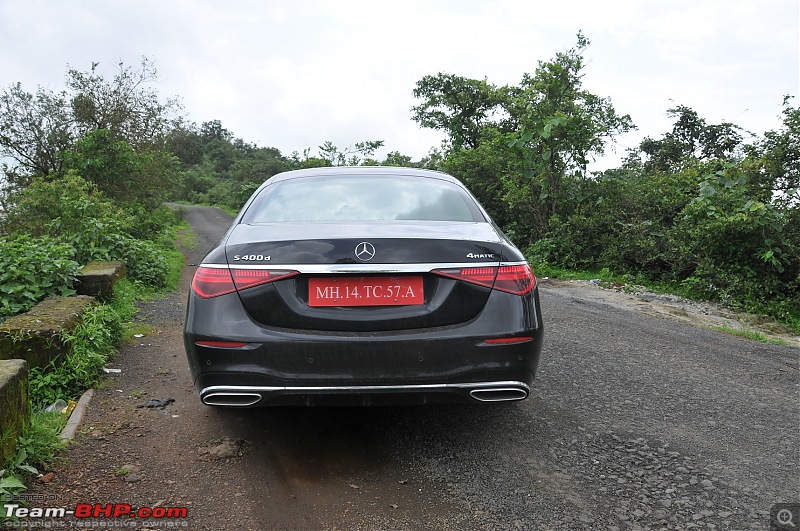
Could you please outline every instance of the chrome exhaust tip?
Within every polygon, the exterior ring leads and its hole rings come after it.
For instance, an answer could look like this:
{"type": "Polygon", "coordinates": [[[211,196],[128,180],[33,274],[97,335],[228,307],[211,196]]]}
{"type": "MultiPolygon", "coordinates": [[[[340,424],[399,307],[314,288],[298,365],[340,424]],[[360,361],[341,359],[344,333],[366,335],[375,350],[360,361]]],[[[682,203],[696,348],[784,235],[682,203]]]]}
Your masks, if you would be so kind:
{"type": "Polygon", "coordinates": [[[503,388],[487,388],[471,390],[469,394],[472,399],[482,402],[491,402],[514,401],[524,400],[528,397],[528,393],[525,389],[509,387],[505,387],[503,388]]]}
{"type": "Polygon", "coordinates": [[[202,397],[202,402],[207,405],[212,406],[245,407],[253,406],[262,400],[261,394],[255,393],[227,392],[210,393],[202,397]]]}

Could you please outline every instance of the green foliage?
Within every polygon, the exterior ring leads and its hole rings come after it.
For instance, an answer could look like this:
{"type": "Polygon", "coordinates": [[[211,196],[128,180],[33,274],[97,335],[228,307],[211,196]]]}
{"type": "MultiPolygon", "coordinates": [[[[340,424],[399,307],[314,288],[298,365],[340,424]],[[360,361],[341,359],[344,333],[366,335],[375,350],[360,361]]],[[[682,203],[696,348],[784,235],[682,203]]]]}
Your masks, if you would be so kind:
{"type": "Polygon", "coordinates": [[[494,129],[483,129],[480,142],[475,148],[456,150],[452,150],[437,168],[460,179],[471,191],[487,210],[494,221],[499,225],[517,232],[526,230],[523,226],[524,214],[517,209],[513,208],[507,198],[508,190],[503,179],[510,179],[521,173],[521,163],[514,150],[508,146],[509,135],[494,129]]]}
{"type": "MultiPolygon", "coordinates": [[[[787,298],[797,300],[800,289],[800,267],[795,259],[798,255],[798,241],[783,234],[789,217],[787,212],[774,204],[753,199],[749,194],[747,177],[737,165],[729,165],[702,178],[697,195],[684,209],[672,228],[672,238],[682,260],[681,268],[689,274],[679,279],[693,295],[722,301],[749,310],[757,310],[787,298]]],[[[795,315],[800,318],[800,305],[795,315]]]]}
{"type": "Polygon", "coordinates": [[[680,104],[666,111],[674,120],[673,129],[658,139],[645,138],[637,148],[630,151],[623,167],[588,177],[585,169],[594,156],[602,154],[608,141],[634,127],[629,116],[617,114],[610,101],[581,88],[588,40],[579,32],[576,46],[547,61],[540,61],[533,75],[525,74],[519,86],[496,87],[488,82],[444,74],[422,77],[413,93],[423,103],[413,108],[413,119],[423,126],[447,132],[449,149],[437,167],[464,180],[507,234],[523,247],[538,270],[563,272],[564,268],[608,271],[694,297],[717,300],[748,311],[768,313],[800,330],[800,111],[784,98],[783,127],[751,145],[743,145],[742,129],[731,123],[709,124],[693,110],[680,104]]]}
{"type": "MultiPolygon", "coordinates": [[[[163,255],[163,247],[172,245],[172,240],[164,242],[162,236],[166,227],[175,222],[175,215],[164,206],[150,210],[137,203],[131,204],[128,210],[123,210],[97,190],[96,186],[70,171],[64,178],[52,180],[37,179],[31,185],[15,195],[13,205],[7,213],[6,230],[19,234],[30,234],[48,236],[58,240],[61,250],[65,244],[71,249],[70,259],[82,265],[94,260],[121,260],[126,263],[130,277],[152,287],[161,288],[165,286],[168,268],[163,255]],[[154,242],[143,238],[154,238],[154,242]]],[[[41,257],[30,257],[30,267],[41,267],[46,270],[52,267],[52,261],[40,266],[41,257]]],[[[53,256],[58,257],[58,249],[53,256]]]]}
{"type": "Polygon", "coordinates": [[[149,208],[155,208],[171,195],[177,187],[175,178],[178,168],[178,159],[162,150],[147,148],[134,149],[126,140],[120,138],[108,129],[96,129],[89,132],[77,142],[72,150],[65,153],[65,167],[75,171],[87,180],[95,184],[106,196],[123,203],[138,202],[149,208]]]}
{"type": "Polygon", "coordinates": [[[326,161],[332,166],[356,166],[364,164],[366,160],[373,156],[376,150],[383,146],[384,142],[380,140],[374,141],[355,142],[354,147],[348,147],[341,149],[336,146],[330,141],[326,141],[323,145],[319,146],[320,158],[326,161]]]}
{"type": "Polygon", "coordinates": [[[79,231],[85,219],[95,219],[104,222],[113,222],[129,225],[134,224],[121,209],[96,189],[98,188],[70,170],[63,178],[51,180],[37,178],[27,187],[12,195],[3,224],[3,233],[22,232],[38,236],[47,235],[58,237],[67,233],[79,231]]]}
{"type": "Polygon", "coordinates": [[[68,69],[66,82],[70,97],[70,109],[77,130],[81,137],[92,131],[105,129],[112,132],[114,137],[125,141],[134,146],[150,145],[163,136],[168,127],[171,118],[181,107],[175,98],[162,101],[155,89],[148,87],[158,79],[157,70],[152,62],[143,56],[137,68],[130,67],[121,62],[116,65],[117,70],[114,76],[108,79],[98,71],[99,63],[93,63],[89,71],[82,71],[72,68],[68,69]]]}
{"type": "Polygon", "coordinates": [[[113,141],[124,141],[141,153],[157,146],[180,107],[176,99],[161,100],[157,92],[148,86],[157,79],[157,71],[149,59],[143,58],[138,68],[131,68],[119,62],[116,73],[110,80],[98,71],[99,63],[93,63],[87,72],[68,67],[65,91],[55,92],[39,88],[35,94],[27,93],[18,82],[0,94],[0,155],[11,159],[17,164],[7,169],[7,176],[14,185],[26,186],[32,176],[62,175],[65,154],[80,140],[98,130],[109,131],[113,141]]]}
{"type": "Polygon", "coordinates": [[[76,399],[86,390],[98,381],[102,369],[124,332],[123,319],[113,306],[108,304],[99,304],[91,307],[83,314],[81,323],[71,332],[62,331],[62,340],[70,346],[69,351],[64,360],[57,360],[46,368],[32,368],[29,375],[29,396],[34,409],[43,407],[59,399],[76,399]]]}
{"type": "Polygon", "coordinates": [[[664,173],[679,172],[693,165],[698,161],[731,160],[742,145],[741,128],[730,123],[708,125],[693,109],[680,105],[667,111],[667,115],[675,119],[674,128],[660,139],[645,138],[637,148],[630,150],[625,164],[630,167],[641,167],[648,173],[664,173]]]}
{"type": "MultiPolygon", "coordinates": [[[[0,500],[9,500],[26,490],[24,480],[38,474],[40,470],[44,470],[56,460],[58,452],[64,448],[64,444],[60,439],[60,434],[66,423],[67,417],[57,412],[50,412],[42,411],[32,414],[30,423],[19,437],[16,453],[5,463],[0,464],[0,500]]],[[[0,505],[0,523],[6,519],[5,508],[0,505]]]]}
{"type": "Polygon", "coordinates": [[[46,469],[57,457],[58,452],[65,446],[60,439],[60,433],[66,424],[67,416],[57,411],[38,411],[31,416],[31,423],[24,430],[18,441],[17,453],[13,460],[13,466],[25,472],[32,474],[38,474],[40,470],[46,469]]]}
{"type": "Polygon", "coordinates": [[[477,80],[441,73],[425,76],[418,81],[413,92],[413,97],[425,100],[419,105],[412,108],[413,113],[412,117],[420,126],[447,132],[454,150],[478,148],[484,127],[493,127],[507,132],[508,127],[494,119],[499,112],[504,98],[504,89],[500,89],[484,80],[477,80]]]}
{"type": "MultiPolygon", "coordinates": [[[[450,151],[442,167],[452,166],[464,171],[464,159],[478,159],[487,152],[477,152],[483,142],[489,142],[497,149],[497,135],[505,135],[506,149],[502,149],[486,163],[478,163],[479,172],[488,175],[487,170],[494,166],[494,184],[484,184],[477,195],[494,199],[489,207],[508,231],[522,238],[522,243],[533,241],[545,235],[551,227],[551,220],[573,197],[573,189],[585,176],[587,166],[593,156],[603,154],[606,141],[635,127],[628,115],[618,115],[609,100],[582,89],[584,61],[583,55],[590,42],[579,32],[576,47],[557,54],[552,61],[540,61],[533,75],[525,73],[519,86],[496,87],[485,80],[473,80],[441,73],[435,76],[425,76],[417,84],[413,94],[424,101],[413,109],[413,118],[423,126],[445,131],[449,134],[450,151]]],[[[460,173],[467,176],[474,172],[468,170],[460,173]]]]}
{"type": "Polygon", "coordinates": [[[524,162],[523,176],[528,180],[516,188],[511,200],[530,209],[535,217],[534,235],[538,235],[537,227],[548,228],[550,217],[561,212],[561,206],[569,196],[569,189],[574,181],[584,177],[591,157],[603,154],[606,141],[634,128],[630,116],[617,114],[609,99],[598,96],[582,89],[584,61],[583,55],[590,42],[579,32],[576,47],[556,55],[555,60],[540,62],[533,76],[525,74],[519,87],[511,90],[508,105],[509,113],[517,119],[519,125],[509,145],[519,149],[524,162]]]}
{"type": "Polygon", "coordinates": [[[35,237],[23,234],[19,234],[11,237],[0,237],[0,320],[27,310],[46,297],[71,295],[75,293],[72,288],[75,273],[79,265],[73,258],[73,248],[48,237],[35,237]]]}
{"type": "Polygon", "coordinates": [[[54,93],[39,87],[35,94],[26,92],[20,83],[16,83],[0,94],[0,157],[7,157],[16,162],[16,166],[4,167],[7,179],[14,185],[25,186],[33,175],[41,176],[60,171],[62,164],[62,154],[74,142],[74,134],[67,105],[67,93],[54,93]]]}

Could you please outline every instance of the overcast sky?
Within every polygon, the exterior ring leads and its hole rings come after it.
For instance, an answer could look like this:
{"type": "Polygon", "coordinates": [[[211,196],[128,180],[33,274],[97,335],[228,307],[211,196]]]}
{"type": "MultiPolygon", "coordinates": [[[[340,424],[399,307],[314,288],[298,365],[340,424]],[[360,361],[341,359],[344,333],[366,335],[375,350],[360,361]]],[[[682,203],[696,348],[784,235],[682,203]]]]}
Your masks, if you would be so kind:
{"type": "MultiPolygon", "coordinates": [[[[78,1],[0,0],[0,89],[19,81],[31,93],[38,85],[61,91],[67,65],[86,72],[94,61],[109,79],[119,61],[135,66],[143,55],[155,61],[161,79],[155,88],[164,96],[180,96],[189,119],[199,124],[214,119],[243,140],[279,149],[285,154],[319,146],[327,139],[342,147],[364,140],[384,140],[387,148],[419,159],[442,141],[440,133],[421,129],[410,120],[414,85],[422,76],[439,72],[489,80],[493,84],[518,84],[524,72],[534,72],[537,63],[573,46],[579,29],[590,39],[583,87],[599,95],[610,97],[618,113],[629,113],[640,130],[621,139],[618,155],[645,136],[659,137],[672,126],[664,111],[678,103],[691,107],[710,123],[729,121],[759,134],[778,127],[783,94],[798,95],[800,80],[800,2],[794,0],[673,0],[669,2],[629,0],[535,1],[384,1],[224,1],[78,1]]],[[[613,156],[600,165],[617,165],[613,156]]]]}

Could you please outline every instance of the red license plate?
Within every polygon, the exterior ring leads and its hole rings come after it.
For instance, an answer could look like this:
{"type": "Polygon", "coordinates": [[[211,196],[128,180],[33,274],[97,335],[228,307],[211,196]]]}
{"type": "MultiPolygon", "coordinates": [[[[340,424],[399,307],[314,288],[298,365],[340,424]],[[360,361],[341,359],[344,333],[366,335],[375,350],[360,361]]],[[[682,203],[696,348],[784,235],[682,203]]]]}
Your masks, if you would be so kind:
{"type": "Polygon", "coordinates": [[[342,277],[309,278],[309,306],[315,307],[338,306],[383,306],[406,305],[420,305],[424,303],[423,280],[422,276],[397,276],[366,277],[340,276],[342,277]]]}

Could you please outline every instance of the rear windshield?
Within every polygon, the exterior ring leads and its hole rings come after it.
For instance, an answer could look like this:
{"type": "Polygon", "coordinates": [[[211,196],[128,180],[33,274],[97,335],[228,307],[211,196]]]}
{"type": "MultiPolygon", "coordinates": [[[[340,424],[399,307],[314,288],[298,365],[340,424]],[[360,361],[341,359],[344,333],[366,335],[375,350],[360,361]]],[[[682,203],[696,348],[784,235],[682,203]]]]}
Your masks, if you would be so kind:
{"type": "Polygon", "coordinates": [[[360,221],[405,220],[477,222],[486,221],[472,198],[461,188],[449,182],[432,178],[372,175],[368,176],[348,176],[299,178],[278,182],[263,189],[244,215],[242,222],[248,224],[307,221],[360,221]]]}

